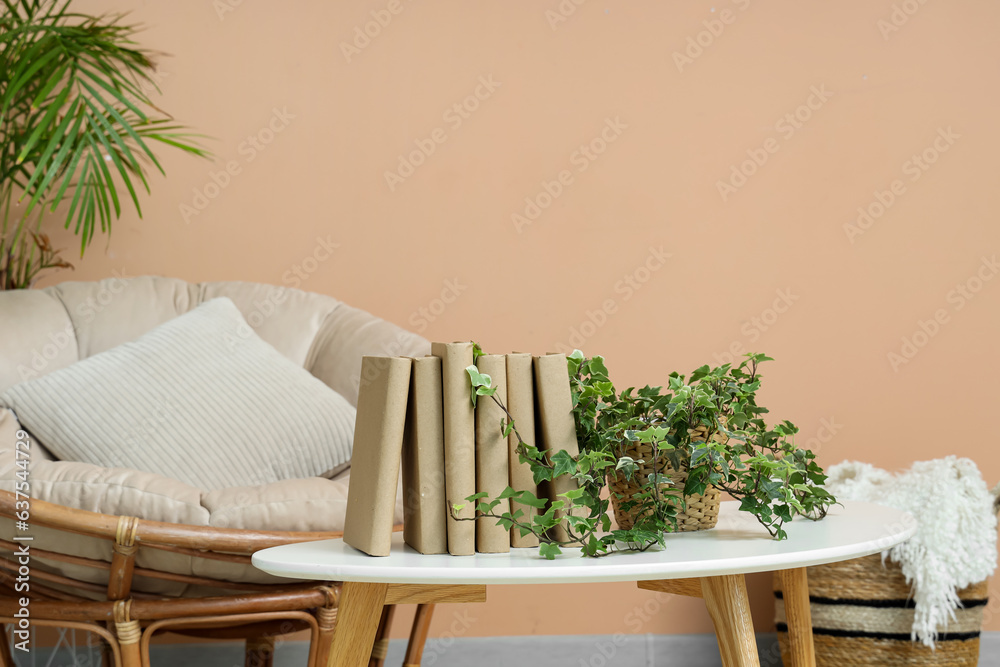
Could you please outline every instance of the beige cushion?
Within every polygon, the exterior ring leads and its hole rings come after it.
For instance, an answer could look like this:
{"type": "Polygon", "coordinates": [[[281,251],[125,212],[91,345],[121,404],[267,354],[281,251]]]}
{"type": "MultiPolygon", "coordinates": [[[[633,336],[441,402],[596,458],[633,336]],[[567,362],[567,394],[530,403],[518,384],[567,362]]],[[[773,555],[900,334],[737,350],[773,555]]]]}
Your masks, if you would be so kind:
{"type": "MultiPolygon", "coordinates": [[[[16,471],[16,457],[15,450],[18,432],[22,430],[15,414],[7,409],[0,407],[0,480],[13,479],[16,471]]],[[[29,464],[54,460],[49,452],[32,439],[28,439],[27,451],[29,464]]]]}
{"type": "MultiPolygon", "coordinates": [[[[137,516],[150,520],[206,526],[209,513],[200,503],[201,492],[197,489],[155,474],[119,469],[108,469],[83,463],[54,461],[31,440],[28,463],[29,492],[32,499],[113,515],[137,516]]],[[[108,540],[56,530],[31,523],[32,548],[69,554],[101,561],[110,561],[111,551],[108,540]]],[[[11,412],[0,409],[0,489],[13,492],[15,484],[15,437],[18,426],[11,412]]],[[[154,549],[140,549],[137,555],[136,567],[192,575],[192,557],[154,549]]],[[[46,571],[106,586],[107,572],[93,567],[79,566],[35,556],[32,563],[46,571]]],[[[134,582],[136,590],[165,595],[179,595],[185,592],[186,584],[137,576],[134,582]]],[[[17,534],[12,519],[0,518],[0,532],[9,535],[17,534]]]]}
{"type": "Polygon", "coordinates": [[[255,332],[284,355],[304,367],[355,405],[362,356],[422,356],[431,352],[428,340],[329,296],[278,286],[241,282],[188,283],[177,279],[154,276],[134,277],[115,277],[95,282],[67,282],[40,290],[0,291],[0,391],[25,380],[38,377],[131,340],[215,297],[224,296],[232,299],[255,332]]]}
{"type": "MultiPolygon", "coordinates": [[[[204,493],[201,504],[210,512],[209,523],[213,527],[286,531],[338,531],[343,530],[350,475],[350,470],[333,479],[315,478],[281,481],[254,487],[240,487],[204,493]]],[[[398,488],[394,523],[402,523],[402,491],[398,488]]]]}
{"type": "MultiPolygon", "coordinates": [[[[347,471],[332,480],[318,478],[282,481],[256,487],[233,488],[204,494],[201,502],[210,513],[210,525],[221,528],[238,528],[289,531],[342,531],[351,472],[347,471]]],[[[196,575],[234,581],[261,583],[273,583],[282,579],[264,573],[251,566],[240,566],[209,559],[196,559],[193,565],[196,575]]],[[[397,487],[397,499],[393,522],[400,525],[403,521],[402,490],[397,487]]]]}
{"type": "MultiPolygon", "coordinates": [[[[158,474],[121,468],[107,468],[79,462],[54,461],[31,463],[31,496],[35,499],[103,514],[134,516],[149,520],[192,525],[207,525],[210,513],[201,503],[201,490],[158,474]]],[[[0,484],[9,491],[11,485],[5,479],[0,484]]]]}
{"type": "Polygon", "coordinates": [[[39,378],[20,383],[0,394],[0,404],[13,410],[20,421],[42,444],[60,459],[154,472],[205,490],[211,490],[325,475],[350,460],[355,410],[347,400],[266,343],[251,330],[231,300],[219,297],[167,322],[138,338],[39,378]]]}
{"type": "MultiPolygon", "coordinates": [[[[133,339],[213,298],[230,297],[257,335],[356,405],[362,355],[423,356],[431,351],[426,339],[330,297],[277,286],[240,282],[190,283],[177,279],[154,276],[128,277],[118,276],[97,282],[67,282],[40,290],[0,291],[0,392],[25,380],[40,377],[133,339]]],[[[254,490],[221,490],[202,494],[198,508],[192,505],[190,486],[164,479],[151,483],[146,473],[109,470],[106,478],[93,472],[93,466],[69,462],[39,465],[52,459],[37,443],[32,446],[31,471],[35,498],[78,507],[75,496],[84,485],[87,509],[163,520],[181,520],[185,523],[261,529],[342,530],[343,503],[349,479],[348,473],[331,480],[309,479],[301,483],[310,489],[310,500],[302,501],[296,484],[277,482],[254,490]],[[321,503],[323,511],[305,510],[301,502],[321,503]],[[167,493],[145,495],[148,485],[167,493]]],[[[137,566],[184,574],[208,574],[232,581],[274,581],[260,571],[153,549],[139,549],[137,566]]],[[[108,561],[111,553],[108,541],[34,526],[35,547],[108,561]]],[[[18,427],[12,414],[0,408],[0,489],[13,490],[14,456],[13,439],[18,427]]],[[[138,577],[133,582],[137,590],[168,595],[198,595],[198,587],[138,577]]],[[[33,565],[106,585],[106,572],[34,558],[33,565]]],[[[0,520],[0,533],[15,534],[11,520],[0,520]]],[[[403,520],[398,506],[396,522],[403,520]]]]}
{"type": "MultiPolygon", "coordinates": [[[[135,516],[146,520],[223,528],[289,531],[342,531],[350,478],[349,469],[333,479],[319,478],[280,481],[254,487],[242,487],[205,493],[189,485],[152,473],[123,469],[102,468],[85,463],[36,459],[33,454],[29,467],[32,499],[39,500],[111,515],[135,516]]],[[[237,582],[270,583],[280,580],[252,567],[183,555],[151,548],[143,548],[137,554],[137,567],[237,582]]],[[[33,548],[110,561],[111,549],[106,540],[53,530],[32,525],[33,548]]],[[[13,440],[7,440],[5,429],[14,421],[10,413],[0,412],[0,456],[0,490],[14,490],[14,459],[13,440]]],[[[38,563],[51,572],[95,583],[106,582],[106,571],[39,558],[38,563]]],[[[138,576],[134,583],[136,590],[167,595],[191,594],[186,585],[138,576]]],[[[0,518],[0,532],[16,535],[12,520],[0,518]]],[[[402,493],[397,489],[396,523],[402,523],[402,493]]]]}
{"type": "Polygon", "coordinates": [[[0,390],[12,385],[68,366],[79,359],[76,337],[72,322],[64,306],[57,297],[42,290],[13,290],[0,292],[0,390]]]}

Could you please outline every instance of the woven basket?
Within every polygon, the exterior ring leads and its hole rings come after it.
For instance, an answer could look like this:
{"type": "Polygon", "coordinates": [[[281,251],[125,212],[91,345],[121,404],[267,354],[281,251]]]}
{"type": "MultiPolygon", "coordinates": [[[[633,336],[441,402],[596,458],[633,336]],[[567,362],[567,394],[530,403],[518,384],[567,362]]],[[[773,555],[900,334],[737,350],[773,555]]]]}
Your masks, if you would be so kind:
{"type": "MultiPolygon", "coordinates": [[[[880,554],[862,558],[808,568],[809,593],[817,667],[893,666],[975,667],[978,661],[983,612],[988,596],[987,582],[981,582],[959,592],[964,608],[956,610],[956,618],[937,638],[935,651],[910,637],[915,612],[911,592],[899,565],[889,561],[883,566],[880,554]]],[[[775,576],[776,621],[782,656],[787,665],[788,638],[783,599],[775,576]]]]}
{"type": "MultiPolygon", "coordinates": [[[[672,484],[660,483],[660,490],[683,489],[688,477],[688,470],[677,471],[661,458],[658,462],[655,457],[652,444],[632,442],[627,447],[624,454],[634,459],[643,461],[631,479],[626,479],[624,475],[609,474],[610,499],[619,528],[627,530],[633,527],[641,508],[636,506],[627,511],[622,510],[621,504],[631,499],[641,488],[641,481],[662,468],[662,472],[671,479],[672,484]]],[[[705,494],[685,496],[683,510],[676,515],[677,531],[684,532],[712,529],[718,521],[721,494],[717,489],[709,487],[705,494]]],[[[707,428],[703,426],[688,431],[693,442],[704,442],[707,435],[707,428]]],[[[713,441],[723,444],[729,440],[724,434],[717,432],[713,436],[713,441]]]]}

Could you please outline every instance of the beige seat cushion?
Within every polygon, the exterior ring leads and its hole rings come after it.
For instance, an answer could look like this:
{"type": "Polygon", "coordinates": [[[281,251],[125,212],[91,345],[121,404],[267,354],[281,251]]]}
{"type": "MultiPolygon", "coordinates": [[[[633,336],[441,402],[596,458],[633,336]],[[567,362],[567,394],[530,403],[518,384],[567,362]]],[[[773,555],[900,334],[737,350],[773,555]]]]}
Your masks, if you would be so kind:
{"type": "MultiPolygon", "coordinates": [[[[29,470],[30,494],[33,499],[110,515],[135,516],[145,520],[222,528],[286,531],[342,531],[350,476],[349,469],[332,479],[317,478],[278,481],[263,485],[204,492],[190,485],[153,473],[117,468],[106,468],[78,462],[54,461],[42,453],[37,457],[32,446],[29,470]]],[[[137,567],[238,582],[269,583],[279,580],[252,567],[199,558],[144,547],[137,554],[137,567]]],[[[32,526],[33,547],[109,562],[111,555],[110,543],[105,540],[32,526]]],[[[11,412],[0,409],[0,489],[13,492],[16,472],[14,444],[18,423],[11,412]]],[[[45,559],[39,560],[49,571],[95,583],[106,582],[106,572],[45,559]]],[[[140,577],[135,582],[136,590],[169,595],[187,594],[186,585],[140,577]]],[[[0,518],[0,532],[16,535],[12,520],[0,518]]],[[[397,490],[396,523],[402,523],[402,492],[397,490]]]]}
{"type": "MultiPolygon", "coordinates": [[[[333,479],[317,478],[280,481],[253,487],[238,487],[202,494],[201,505],[210,512],[209,523],[213,527],[282,531],[343,531],[350,473],[349,469],[333,479]]],[[[398,488],[394,522],[402,524],[402,492],[398,488]]]]}
{"type": "Polygon", "coordinates": [[[155,472],[206,491],[330,474],[350,461],[355,409],[346,399],[264,341],[250,328],[231,300],[219,297],[161,325],[141,337],[0,393],[0,406],[12,409],[24,427],[61,460],[155,472]]]}
{"type": "MultiPolygon", "coordinates": [[[[332,480],[317,478],[281,481],[261,486],[226,489],[203,494],[202,505],[210,511],[209,525],[221,528],[244,528],[283,531],[343,531],[350,476],[349,470],[332,480]]],[[[194,570],[200,576],[236,581],[270,583],[282,580],[249,566],[242,567],[206,559],[195,561],[194,570]]],[[[402,489],[397,488],[394,524],[401,524],[403,520],[402,489]]]]}
{"type": "MultiPolygon", "coordinates": [[[[255,333],[295,364],[299,365],[356,405],[362,356],[422,356],[430,353],[430,343],[421,337],[331,297],[278,286],[241,282],[188,283],[179,279],[156,276],[129,277],[119,275],[96,282],[65,282],[42,290],[0,291],[0,392],[20,382],[41,377],[136,338],[216,297],[231,299],[255,333]]],[[[105,478],[91,467],[73,463],[42,466],[53,458],[36,444],[32,446],[32,479],[36,498],[78,506],[73,494],[86,484],[87,509],[163,520],[188,514],[192,524],[267,529],[340,530],[349,476],[345,474],[328,481],[312,478],[293,483],[266,484],[256,490],[221,489],[201,496],[195,508],[189,485],[172,486],[169,479],[156,481],[154,487],[174,490],[153,499],[134,495],[151,481],[140,473],[109,470],[105,478]],[[310,488],[307,511],[299,505],[301,489],[310,488]],[[104,484],[106,498],[115,500],[105,504],[98,488],[104,484]]],[[[274,581],[268,575],[250,568],[231,568],[214,561],[140,548],[137,566],[184,574],[210,574],[229,581],[274,581]]],[[[33,526],[36,547],[107,561],[111,554],[109,542],[33,526]]],[[[12,448],[17,426],[12,414],[0,408],[0,489],[13,489],[14,460],[12,448]]],[[[169,595],[199,595],[211,590],[136,576],[134,584],[138,590],[169,595]]],[[[36,559],[32,564],[70,576],[106,585],[106,572],[36,559]]],[[[14,535],[12,522],[0,519],[0,533],[14,535]]],[[[403,519],[397,505],[397,522],[403,519]]]]}

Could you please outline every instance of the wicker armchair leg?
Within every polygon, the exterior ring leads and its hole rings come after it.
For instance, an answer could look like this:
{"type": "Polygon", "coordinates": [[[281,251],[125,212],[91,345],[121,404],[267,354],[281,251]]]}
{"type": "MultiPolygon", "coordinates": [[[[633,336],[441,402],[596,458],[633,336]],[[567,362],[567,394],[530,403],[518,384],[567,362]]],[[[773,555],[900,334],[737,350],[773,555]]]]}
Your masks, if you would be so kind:
{"type": "Polygon", "coordinates": [[[404,667],[420,667],[423,655],[424,647],[428,636],[430,624],[432,620],[435,604],[419,604],[417,607],[404,659],[404,667]]]}
{"type": "Polygon", "coordinates": [[[15,663],[14,664],[11,651],[6,631],[7,627],[6,624],[0,624],[0,667],[14,667],[15,663]]]}
{"type": "Polygon", "coordinates": [[[118,600],[114,605],[113,609],[116,635],[121,652],[122,667],[149,667],[142,664],[139,642],[142,634],[141,628],[138,620],[132,620],[130,614],[131,600],[118,600]]]}
{"type": "MultiPolygon", "coordinates": [[[[112,649],[110,643],[106,642],[101,644],[100,653],[101,654],[100,663],[101,667],[120,667],[116,659],[116,655],[112,649]]],[[[113,622],[108,622],[103,624],[109,633],[114,637],[115,628],[113,622]]]]}
{"type": "Polygon", "coordinates": [[[389,638],[388,637],[395,609],[394,605],[387,605],[383,608],[369,663],[369,667],[383,667],[388,650],[389,638]]]}
{"type": "MultiPolygon", "coordinates": [[[[130,591],[137,550],[136,537],[139,521],[136,517],[118,516],[117,520],[115,540],[112,546],[112,559],[109,575],[107,591],[108,599],[117,601],[114,607],[114,629],[108,622],[108,629],[113,631],[119,639],[122,663],[126,667],[142,667],[139,649],[139,641],[141,630],[138,621],[130,620],[130,591]]],[[[106,667],[114,664],[113,657],[108,650],[103,652],[102,663],[106,667]]]]}
{"type": "Polygon", "coordinates": [[[332,644],[337,615],[337,610],[339,603],[339,590],[325,585],[322,589],[326,595],[327,601],[326,605],[315,610],[318,628],[318,635],[314,645],[311,649],[309,667],[327,667],[330,663],[332,644]]]}
{"type": "Polygon", "coordinates": [[[245,667],[272,667],[275,647],[275,641],[273,637],[257,637],[253,638],[247,638],[245,646],[245,667]]]}

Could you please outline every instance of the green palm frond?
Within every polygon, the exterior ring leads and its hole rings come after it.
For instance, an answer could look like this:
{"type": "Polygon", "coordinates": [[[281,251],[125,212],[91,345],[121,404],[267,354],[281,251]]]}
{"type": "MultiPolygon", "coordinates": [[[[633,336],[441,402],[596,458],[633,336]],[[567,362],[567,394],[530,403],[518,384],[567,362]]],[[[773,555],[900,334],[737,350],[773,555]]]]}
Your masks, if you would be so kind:
{"type": "MultiPolygon", "coordinates": [[[[71,0],[0,0],[0,208],[0,273],[9,279],[12,272],[4,270],[14,253],[33,251],[39,244],[29,238],[44,208],[54,212],[65,200],[70,202],[64,224],[79,236],[81,256],[92,241],[97,229],[109,234],[112,221],[121,217],[123,200],[130,200],[142,217],[137,181],[148,194],[147,167],[164,170],[151,145],[166,145],[200,157],[210,156],[193,135],[154,105],[149,94],[159,92],[150,53],[132,41],[138,26],[122,24],[122,15],[89,16],[69,11],[71,0]]],[[[23,277],[24,267],[40,267],[46,263],[29,261],[18,262],[18,274],[28,286],[38,272],[23,277]]]]}

